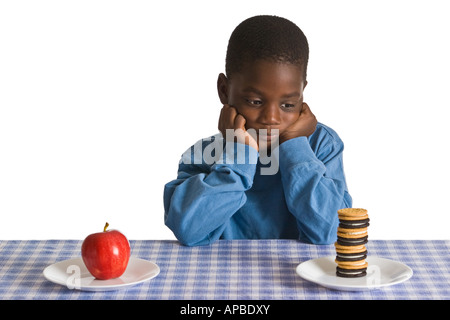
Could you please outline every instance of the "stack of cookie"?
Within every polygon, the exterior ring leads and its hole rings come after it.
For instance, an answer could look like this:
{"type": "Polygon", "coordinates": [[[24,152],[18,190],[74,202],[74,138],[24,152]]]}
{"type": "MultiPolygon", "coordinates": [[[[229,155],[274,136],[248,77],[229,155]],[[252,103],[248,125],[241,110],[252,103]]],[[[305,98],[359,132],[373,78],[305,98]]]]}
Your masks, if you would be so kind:
{"type": "Polygon", "coordinates": [[[369,225],[369,219],[367,210],[355,208],[348,208],[344,209],[338,210],[339,224],[337,231],[337,241],[335,244],[336,252],[337,256],[335,261],[337,265],[336,275],[340,277],[361,277],[366,275],[368,264],[365,260],[367,256],[367,250],[365,245],[368,241],[368,234],[367,230],[369,225]]]}

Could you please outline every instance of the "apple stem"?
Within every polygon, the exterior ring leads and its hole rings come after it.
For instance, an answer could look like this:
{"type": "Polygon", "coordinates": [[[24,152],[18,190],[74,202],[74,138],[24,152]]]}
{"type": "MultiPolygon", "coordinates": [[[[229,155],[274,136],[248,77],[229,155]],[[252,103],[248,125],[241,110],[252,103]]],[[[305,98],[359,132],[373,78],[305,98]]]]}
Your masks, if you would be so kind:
{"type": "Polygon", "coordinates": [[[108,222],[106,222],[103,232],[106,232],[107,227],[109,226],[108,222]]]}

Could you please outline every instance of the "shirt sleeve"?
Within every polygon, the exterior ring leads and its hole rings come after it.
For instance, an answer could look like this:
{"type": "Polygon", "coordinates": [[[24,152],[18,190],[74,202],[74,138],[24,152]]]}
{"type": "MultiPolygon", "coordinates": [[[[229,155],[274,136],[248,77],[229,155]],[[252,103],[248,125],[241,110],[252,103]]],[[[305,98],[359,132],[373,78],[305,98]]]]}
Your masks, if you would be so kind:
{"type": "Polygon", "coordinates": [[[176,237],[182,244],[190,246],[208,244],[218,240],[226,227],[231,216],[245,204],[246,200],[245,191],[251,188],[256,169],[258,154],[257,150],[249,146],[237,143],[231,143],[232,148],[223,147],[222,154],[211,164],[186,163],[186,159],[194,159],[188,154],[184,154],[180,162],[177,178],[165,185],[164,192],[165,223],[172,231],[176,237]]]}
{"type": "Polygon", "coordinates": [[[333,135],[326,131],[321,133],[314,150],[306,137],[300,137],[289,140],[279,146],[279,161],[282,183],[288,208],[291,213],[296,217],[299,231],[299,240],[309,243],[318,244],[329,244],[335,242],[337,237],[338,216],[336,211],[342,208],[351,207],[352,200],[348,192],[344,174],[342,153],[344,147],[342,142],[337,135],[333,135]]]}

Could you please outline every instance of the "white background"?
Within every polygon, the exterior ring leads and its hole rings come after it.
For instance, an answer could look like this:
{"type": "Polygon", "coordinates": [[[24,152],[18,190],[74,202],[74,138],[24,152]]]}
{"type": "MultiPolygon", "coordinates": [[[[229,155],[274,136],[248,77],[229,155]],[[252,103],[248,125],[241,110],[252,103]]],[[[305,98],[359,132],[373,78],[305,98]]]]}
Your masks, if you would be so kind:
{"type": "Polygon", "coordinates": [[[448,119],[450,80],[449,1],[159,1],[4,1],[0,2],[0,239],[82,239],[89,233],[101,231],[105,222],[122,231],[131,239],[175,239],[163,221],[163,185],[175,178],[180,154],[197,140],[217,132],[217,120],[221,106],[216,91],[216,77],[223,71],[227,43],[232,30],[243,20],[256,14],[273,14],[286,17],[300,26],[307,36],[310,44],[310,61],[305,99],[319,120],[335,129],[345,143],[344,161],[348,185],[356,207],[368,208],[371,219],[370,239],[449,239],[450,208],[449,123],[448,119]]]}

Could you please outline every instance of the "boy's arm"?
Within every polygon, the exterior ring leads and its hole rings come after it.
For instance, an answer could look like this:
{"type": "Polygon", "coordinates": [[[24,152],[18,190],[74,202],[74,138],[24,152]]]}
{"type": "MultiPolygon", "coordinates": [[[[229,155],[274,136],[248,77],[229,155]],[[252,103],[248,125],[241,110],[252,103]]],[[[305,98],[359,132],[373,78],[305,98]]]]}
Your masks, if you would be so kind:
{"type": "Polygon", "coordinates": [[[346,207],[351,207],[353,201],[348,193],[344,174],[342,154],[344,145],[337,135],[322,128],[315,135],[314,139],[318,138],[317,151],[313,151],[307,138],[303,136],[290,139],[281,144],[279,148],[279,163],[286,201],[290,212],[296,217],[301,241],[317,244],[329,244],[335,241],[338,222],[337,210],[346,207]]]}
{"type": "MultiPolygon", "coordinates": [[[[242,151],[231,154],[224,148],[224,161],[219,161],[211,166],[194,164],[187,164],[180,162],[177,179],[165,185],[164,193],[165,223],[174,233],[177,239],[182,243],[189,246],[209,244],[219,239],[232,215],[246,203],[245,191],[252,186],[258,154],[256,150],[246,145],[233,143],[233,147],[240,147],[242,151]]],[[[188,153],[184,158],[192,156],[188,153]]]]}
{"type": "MultiPolygon", "coordinates": [[[[220,238],[231,216],[245,204],[246,198],[245,191],[251,188],[256,169],[258,154],[258,146],[254,138],[245,129],[246,119],[233,107],[225,104],[221,111],[218,124],[218,128],[226,142],[224,148],[215,152],[224,152],[218,157],[222,159],[211,166],[205,165],[195,165],[190,153],[183,156],[185,161],[193,164],[183,164],[183,158],[180,164],[177,179],[167,184],[164,191],[165,223],[172,230],[179,241],[186,245],[196,245],[209,244],[220,238]],[[234,135],[226,135],[229,128],[233,131],[234,135]]],[[[204,162],[203,152],[211,146],[201,146],[202,153],[199,157],[204,162]]]]}

